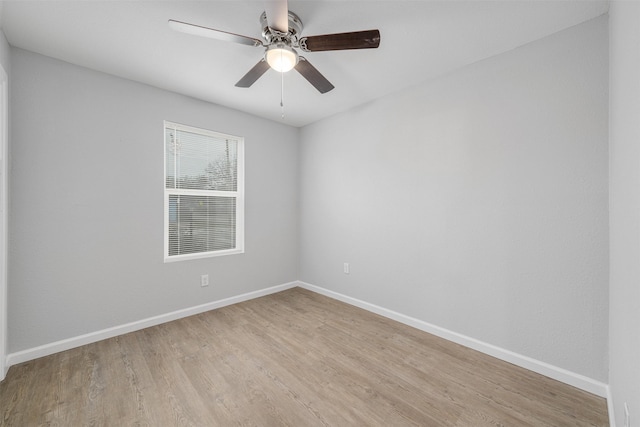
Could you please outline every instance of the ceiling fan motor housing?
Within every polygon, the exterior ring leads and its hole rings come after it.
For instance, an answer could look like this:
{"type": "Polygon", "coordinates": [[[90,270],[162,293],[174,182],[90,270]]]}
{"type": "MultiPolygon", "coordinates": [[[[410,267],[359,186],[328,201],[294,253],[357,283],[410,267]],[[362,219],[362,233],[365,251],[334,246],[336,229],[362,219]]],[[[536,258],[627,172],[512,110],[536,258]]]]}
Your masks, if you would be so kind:
{"type": "Polygon", "coordinates": [[[262,29],[262,35],[269,45],[274,42],[283,42],[291,46],[296,45],[299,36],[302,32],[303,28],[303,24],[299,17],[294,13],[288,10],[288,33],[282,33],[270,28],[267,21],[266,12],[263,12],[260,16],[260,22],[262,29]]]}

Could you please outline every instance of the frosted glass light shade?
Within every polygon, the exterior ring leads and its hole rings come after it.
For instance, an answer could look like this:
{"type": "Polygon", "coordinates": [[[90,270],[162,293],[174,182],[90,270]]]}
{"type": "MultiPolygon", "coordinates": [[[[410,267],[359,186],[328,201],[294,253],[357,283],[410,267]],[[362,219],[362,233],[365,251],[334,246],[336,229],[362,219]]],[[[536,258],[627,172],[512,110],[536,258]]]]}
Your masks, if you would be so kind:
{"type": "Polygon", "coordinates": [[[282,43],[278,43],[268,47],[265,53],[265,59],[271,68],[279,72],[288,72],[296,66],[298,62],[298,54],[294,49],[282,43]]]}

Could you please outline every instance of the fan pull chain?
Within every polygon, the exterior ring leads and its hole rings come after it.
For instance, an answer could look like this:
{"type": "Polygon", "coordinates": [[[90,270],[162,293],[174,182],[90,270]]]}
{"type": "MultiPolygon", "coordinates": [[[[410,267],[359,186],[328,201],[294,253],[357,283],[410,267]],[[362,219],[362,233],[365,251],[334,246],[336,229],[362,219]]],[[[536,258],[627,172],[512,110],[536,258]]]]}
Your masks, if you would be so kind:
{"type": "Polygon", "coordinates": [[[281,109],[281,117],[283,120],[285,116],[284,111],[284,72],[281,72],[281,99],[280,103],[281,109]]]}
{"type": "MultiPolygon", "coordinates": [[[[281,71],[281,98],[280,102],[281,110],[281,117],[283,120],[285,116],[284,111],[284,73],[285,72],[281,71]]],[[[283,64],[283,52],[284,51],[280,50],[280,64],[283,64]]]]}

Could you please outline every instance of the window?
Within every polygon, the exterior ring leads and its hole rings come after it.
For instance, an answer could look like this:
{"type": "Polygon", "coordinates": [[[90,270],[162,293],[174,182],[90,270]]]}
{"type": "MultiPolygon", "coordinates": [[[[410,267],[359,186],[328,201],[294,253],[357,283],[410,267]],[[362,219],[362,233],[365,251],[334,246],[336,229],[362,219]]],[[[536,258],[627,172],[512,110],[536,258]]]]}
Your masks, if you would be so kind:
{"type": "Polygon", "coordinates": [[[243,243],[244,204],[243,185],[243,154],[244,142],[243,138],[168,122],[165,122],[165,185],[164,204],[165,262],[240,253],[244,252],[243,243]]]}

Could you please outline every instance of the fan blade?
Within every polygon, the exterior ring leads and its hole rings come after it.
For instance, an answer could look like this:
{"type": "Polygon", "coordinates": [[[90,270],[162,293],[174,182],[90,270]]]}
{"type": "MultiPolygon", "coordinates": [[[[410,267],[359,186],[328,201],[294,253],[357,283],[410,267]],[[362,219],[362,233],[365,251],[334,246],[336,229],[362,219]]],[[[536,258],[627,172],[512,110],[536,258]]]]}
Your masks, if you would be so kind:
{"type": "Polygon", "coordinates": [[[311,52],[335,50],[361,49],[372,48],[377,48],[380,43],[380,33],[378,29],[354,32],[302,37],[299,41],[299,45],[302,50],[307,52],[311,52]]]}
{"type": "Polygon", "coordinates": [[[256,47],[259,46],[263,46],[263,42],[261,40],[249,37],[214,29],[209,28],[183,22],[174,20],[169,20],[169,27],[174,30],[193,35],[206,37],[224,41],[233,42],[256,47]]]}
{"type": "Polygon", "coordinates": [[[332,90],[334,87],[320,72],[307,61],[304,57],[300,56],[298,64],[295,66],[296,72],[297,71],[316,88],[319,92],[323,94],[332,90]]]}
{"type": "Polygon", "coordinates": [[[236,87],[248,88],[264,74],[270,67],[266,61],[263,59],[260,61],[235,84],[236,87]]]}
{"type": "Polygon", "coordinates": [[[287,0],[265,0],[264,4],[265,6],[265,11],[269,28],[285,34],[288,32],[288,4],[287,0]]]}

